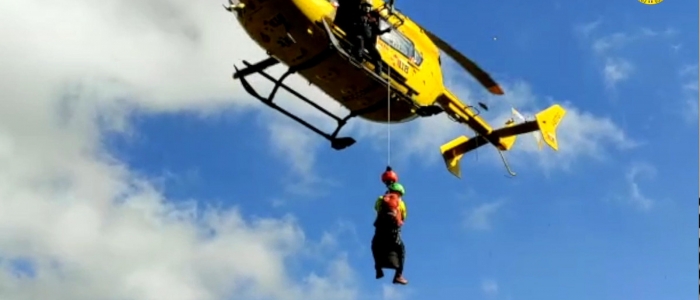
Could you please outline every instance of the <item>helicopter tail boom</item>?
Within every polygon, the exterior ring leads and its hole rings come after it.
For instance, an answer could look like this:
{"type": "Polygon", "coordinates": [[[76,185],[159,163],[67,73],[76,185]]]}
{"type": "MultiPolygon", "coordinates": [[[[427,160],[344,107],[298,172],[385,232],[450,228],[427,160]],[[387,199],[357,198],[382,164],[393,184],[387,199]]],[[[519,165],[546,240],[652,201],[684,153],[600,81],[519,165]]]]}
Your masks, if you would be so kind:
{"type": "Polygon", "coordinates": [[[535,131],[539,131],[541,134],[545,143],[554,150],[559,151],[558,142],[556,134],[556,130],[567,111],[558,104],[555,104],[535,115],[535,120],[516,124],[511,120],[507,121],[505,126],[492,131],[485,135],[480,135],[470,138],[463,136],[458,137],[442,145],[440,149],[448,171],[460,179],[461,177],[460,161],[466,153],[490,143],[495,145],[499,151],[506,151],[511,149],[515,142],[518,135],[535,131]]]}

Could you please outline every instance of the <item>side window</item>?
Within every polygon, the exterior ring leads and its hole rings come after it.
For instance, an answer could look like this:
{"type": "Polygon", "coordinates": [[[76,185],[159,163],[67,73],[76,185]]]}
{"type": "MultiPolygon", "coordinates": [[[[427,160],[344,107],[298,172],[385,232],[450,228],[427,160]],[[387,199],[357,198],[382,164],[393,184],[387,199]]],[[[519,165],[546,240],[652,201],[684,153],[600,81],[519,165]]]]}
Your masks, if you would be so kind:
{"type": "Polygon", "coordinates": [[[414,61],[416,65],[421,65],[423,58],[421,54],[415,49],[414,50],[414,61]]]}
{"type": "MultiPolygon", "coordinates": [[[[418,66],[422,63],[422,57],[416,50],[412,42],[396,30],[392,29],[391,31],[380,36],[381,40],[395,49],[411,60],[415,61],[418,66]]],[[[385,19],[380,19],[380,29],[384,30],[390,27],[389,23],[385,19]]]]}

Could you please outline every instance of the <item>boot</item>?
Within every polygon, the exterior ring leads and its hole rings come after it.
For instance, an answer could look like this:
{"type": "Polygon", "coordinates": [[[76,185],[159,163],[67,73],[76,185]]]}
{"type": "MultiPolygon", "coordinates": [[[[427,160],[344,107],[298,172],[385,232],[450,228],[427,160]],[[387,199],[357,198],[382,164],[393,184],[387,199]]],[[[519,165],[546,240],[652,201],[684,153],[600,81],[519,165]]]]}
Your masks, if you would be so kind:
{"type": "Polygon", "coordinates": [[[406,280],[402,275],[396,275],[393,280],[393,283],[396,284],[406,285],[408,282],[407,278],[406,280]]]}
{"type": "Polygon", "coordinates": [[[381,78],[382,72],[383,74],[382,70],[382,66],[377,63],[374,65],[376,66],[374,70],[375,72],[375,74],[379,75],[381,78]]]}
{"type": "Polygon", "coordinates": [[[377,268],[379,269],[376,269],[376,279],[379,279],[384,277],[384,273],[382,269],[381,268],[377,268]]]}

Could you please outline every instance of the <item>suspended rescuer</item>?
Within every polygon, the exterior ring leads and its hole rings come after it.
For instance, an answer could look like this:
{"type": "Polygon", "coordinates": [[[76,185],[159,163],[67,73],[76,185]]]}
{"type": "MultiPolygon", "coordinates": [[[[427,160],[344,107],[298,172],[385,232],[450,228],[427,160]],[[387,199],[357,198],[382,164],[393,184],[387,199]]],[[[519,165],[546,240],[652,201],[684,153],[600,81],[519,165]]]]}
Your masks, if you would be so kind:
{"type": "Polygon", "coordinates": [[[405,194],[405,188],[398,182],[398,176],[392,171],[390,167],[387,167],[387,171],[382,174],[382,180],[387,186],[387,192],[376,200],[375,205],[375,209],[377,216],[374,223],[375,231],[371,246],[375,264],[376,278],[378,279],[384,277],[383,268],[395,270],[393,281],[394,284],[406,284],[409,282],[403,277],[403,273],[405,258],[405,247],[400,235],[401,228],[406,218],[407,212],[406,206],[401,197],[405,194]]]}
{"type": "Polygon", "coordinates": [[[382,73],[381,56],[376,47],[377,37],[390,31],[391,27],[381,31],[379,24],[380,16],[377,10],[373,9],[372,0],[361,0],[360,5],[359,15],[354,27],[355,27],[353,31],[355,38],[353,42],[354,49],[353,54],[358,61],[363,62],[363,50],[367,50],[371,62],[375,67],[375,71],[378,75],[382,73]]]}

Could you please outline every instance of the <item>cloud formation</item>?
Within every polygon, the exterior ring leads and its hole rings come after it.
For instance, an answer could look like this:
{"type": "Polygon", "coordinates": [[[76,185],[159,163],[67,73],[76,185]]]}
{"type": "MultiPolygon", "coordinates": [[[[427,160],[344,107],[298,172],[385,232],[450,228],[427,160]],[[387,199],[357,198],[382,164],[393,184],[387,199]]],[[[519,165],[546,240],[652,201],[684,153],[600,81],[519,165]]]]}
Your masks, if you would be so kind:
{"type": "Polygon", "coordinates": [[[625,80],[629,78],[630,74],[634,71],[634,67],[630,61],[620,58],[609,57],[605,59],[605,63],[603,69],[603,74],[606,86],[610,88],[614,88],[617,84],[617,83],[625,80]]]}
{"type": "Polygon", "coordinates": [[[496,281],[491,279],[486,279],[482,281],[481,288],[483,293],[489,296],[493,296],[497,295],[499,291],[499,287],[496,281]]]}
{"type": "Polygon", "coordinates": [[[697,120],[698,116],[698,68],[697,63],[693,65],[686,65],[681,68],[679,72],[679,76],[682,84],[681,88],[682,106],[682,114],[685,119],[694,126],[697,120]]]}
{"type": "Polygon", "coordinates": [[[631,166],[626,173],[625,177],[628,185],[629,194],[628,195],[628,202],[634,207],[643,211],[648,211],[653,207],[654,201],[643,193],[640,185],[640,181],[647,181],[653,179],[656,174],[656,169],[651,165],[644,163],[638,163],[631,166]]]}
{"type": "Polygon", "coordinates": [[[592,22],[575,26],[575,31],[589,43],[591,50],[601,62],[601,73],[604,81],[607,88],[614,89],[619,84],[629,79],[636,69],[635,64],[625,55],[623,50],[632,44],[646,41],[655,38],[661,38],[666,39],[676,37],[677,31],[671,28],[667,28],[663,30],[656,30],[648,28],[640,28],[627,32],[616,32],[609,34],[600,33],[600,28],[603,23],[601,19],[592,22]]]}
{"type": "Polygon", "coordinates": [[[501,200],[492,202],[484,203],[468,211],[466,215],[465,224],[469,229],[477,230],[481,231],[490,230],[492,227],[492,221],[493,215],[506,203],[501,200]]]}
{"type": "Polygon", "coordinates": [[[391,285],[386,284],[382,285],[382,299],[385,300],[402,300],[407,299],[406,294],[406,293],[402,291],[398,288],[397,287],[392,285],[391,285]]]}
{"type": "MultiPolygon", "coordinates": [[[[3,1],[0,5],[0,17],[6,25],[0,30],[3,46],[0,50],[0,188],[0,286],[0,299],[139,299],[225,300],[234,294],[243,299],[357,299],[355,277],[344,255],[324,254],[324,273],[294,274],[287,268],[287,260],[304,258],[304,249],[313,245],[292,217],[277,219],[248,219],[236,208],[222,209],[167,199],[151,179],[138,176],[110,154],[102,143],[106,133],[130,133],[130,118],[135,113],[191,112],[206,116],[227,110],[240,111],[258,107],[231,78],[233,61],[264,57],[264,53],[244,34],[232,16],[215,3],[180,1],[101,1],[70,0],[58,2],[3,1]],[[24,272],[18,277],[18,264],[24,272]]],[[[294,157],[296,171],[304,172],[313,161],[294,157]]],[[[294,134],[274,126],[273,139],[294,134]]],[[[303,154],[291,149],[292,156],[303,154]]]]}

